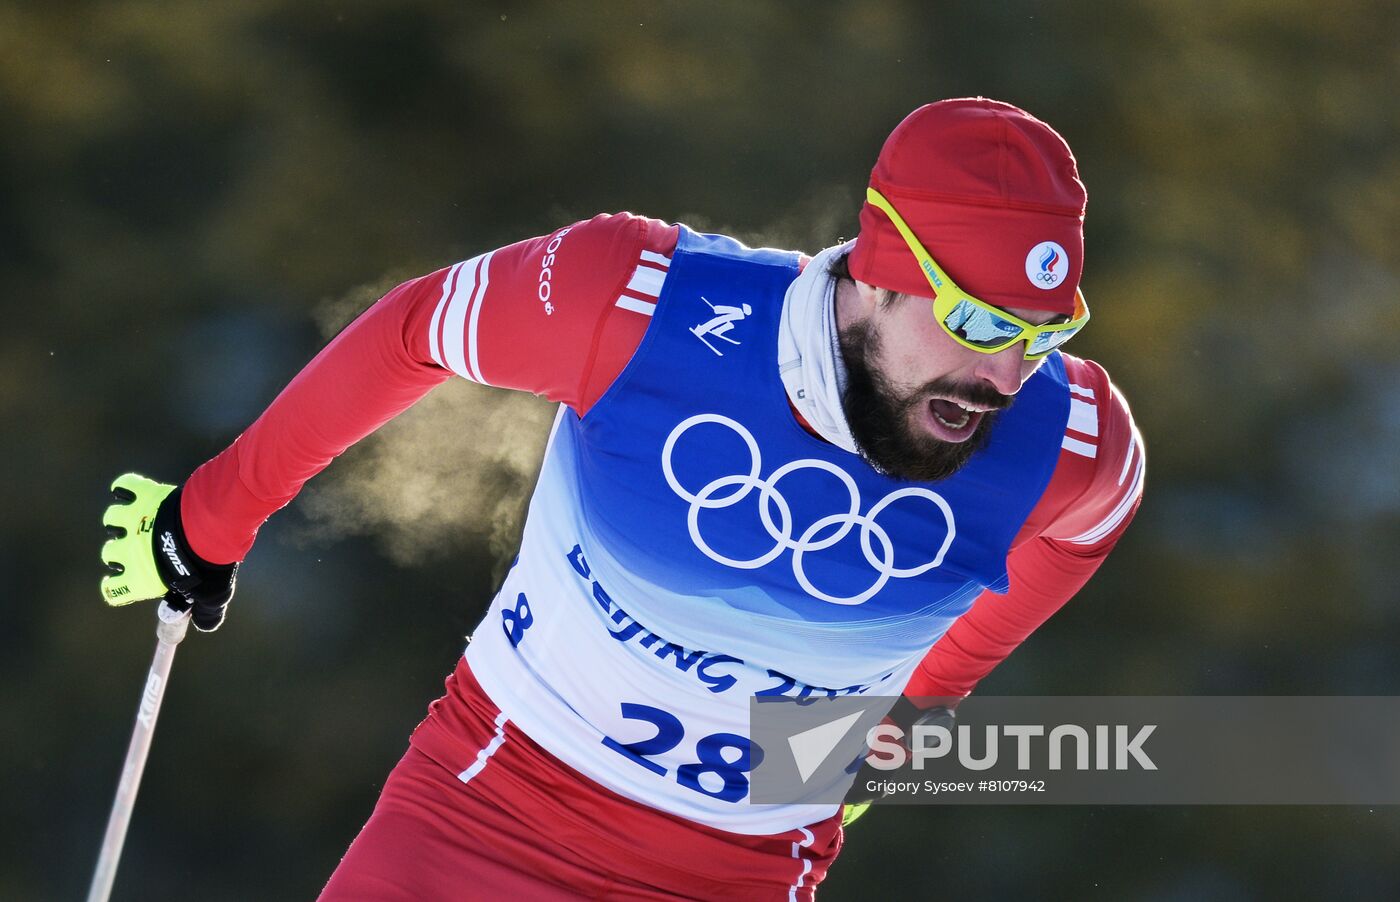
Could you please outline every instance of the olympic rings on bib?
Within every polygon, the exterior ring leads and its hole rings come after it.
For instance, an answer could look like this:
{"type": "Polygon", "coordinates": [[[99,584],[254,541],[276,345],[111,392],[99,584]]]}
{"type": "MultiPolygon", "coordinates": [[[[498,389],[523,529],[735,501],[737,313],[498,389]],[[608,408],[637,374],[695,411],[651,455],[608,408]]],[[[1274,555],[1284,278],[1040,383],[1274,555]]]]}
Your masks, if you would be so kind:
{"type": "Polygon", "coordinates": [[[860,605],[876,595],[891,578],[911,578],[941,565],[956,533],[953,511],[940,494],[924,487],[905,487],[891,492],[862,514],[859,488],[850,474],[834,463],[818,459],[798,459],[784,464],[763,478],[761,454],[754,436],[739,422],[720,414],[698,414],[681,421],[670,433],[662,449],[662,469],[670,489],[690,505],[687,517],[688,532],[697,549],[716,562],[735,569],[759,569],[777,559],[785,551],[792,551],[792,571],[799,585],[812,597],[832,604],[860,605]],[[682,485],[674,472],[672,457],[678,440],[692,428],[705,423],[720,425],[735,433],[747,447],[751,460],[747,473],[717,477],[693,494],[682,485]],[[948,532],[936,554],[922,565],[901,568],[894,566],[895,542],[875,520],[882,511],[900,498],[922,498],[934,504],[943,515],[948,532]],[[702,536],[699,520],[702,511],[730,508],[744,501],[756,489],[758,493],[758,514],[774,545],[755,557],[738,560],[719,553],[702,536]],[[855,526],[860,528],[861,553],[875,572],[874,583],[854,596],[834,596],[815,587],[804,570],[804,556],[830,548],[845,538],[855,526]],[[807,468],[831,474],[844,488],[848,501],[845,510],[818,518],[794,540],[792,508],[777,486],[785,476],[807,468]]]}

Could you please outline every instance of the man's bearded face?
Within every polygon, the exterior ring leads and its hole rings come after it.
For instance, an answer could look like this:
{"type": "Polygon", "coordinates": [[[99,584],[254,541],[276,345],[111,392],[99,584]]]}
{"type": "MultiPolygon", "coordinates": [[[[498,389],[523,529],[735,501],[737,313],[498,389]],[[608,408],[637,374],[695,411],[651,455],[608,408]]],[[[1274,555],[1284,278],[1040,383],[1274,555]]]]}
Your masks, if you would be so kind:
{"type": "Polygon", "coordinates": [[[859,452],[875,469],[889,476],[916,482],[934,482],[952,476],[985,444],[999,410],[1009,407],[1014,396],[1002,394],[984,382],[963,385],[947,376],[937,377],[913,389],[900,393],[880,368],[881,342],[868,320],[848,325],[838,337],[847,372],[847,383],[842,406],[859,452]],[[926,426],[929,416],[939,416],[940,422],[959,414],[954,404],[981,410],[968,438],[955,442],[937,438],[926,426]]]}

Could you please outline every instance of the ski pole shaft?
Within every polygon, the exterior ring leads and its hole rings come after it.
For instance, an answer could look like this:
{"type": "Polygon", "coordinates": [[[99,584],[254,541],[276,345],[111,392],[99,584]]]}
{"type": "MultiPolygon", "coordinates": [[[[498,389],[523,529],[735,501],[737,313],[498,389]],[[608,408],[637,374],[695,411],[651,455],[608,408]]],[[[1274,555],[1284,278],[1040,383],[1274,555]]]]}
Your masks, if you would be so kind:
{"type": "Polygon", "coordinates": [[[147,677],[134,729],[86,902],[108,902],[138,790],[150,748],[153,734],[177,645],[184,638],[190,617],[188,612],[175,612],[162,601],[158,610],[157,645],[153,661],[147,677]]]}

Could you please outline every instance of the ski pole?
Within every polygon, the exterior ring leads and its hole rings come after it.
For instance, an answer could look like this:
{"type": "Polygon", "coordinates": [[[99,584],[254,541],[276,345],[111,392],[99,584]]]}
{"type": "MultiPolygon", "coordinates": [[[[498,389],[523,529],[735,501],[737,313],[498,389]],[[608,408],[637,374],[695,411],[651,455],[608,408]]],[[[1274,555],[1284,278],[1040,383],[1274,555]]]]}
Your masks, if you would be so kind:
{"type": "Polygon", "coordinates": [[[190,617],[189,612],[175,612],[162,600],[158,608],[157,647],[146,681],[134,729],[86,902],[105,902],[109,898],[150,746],[157,718],[177,645],[184,638],[190,617]]]}

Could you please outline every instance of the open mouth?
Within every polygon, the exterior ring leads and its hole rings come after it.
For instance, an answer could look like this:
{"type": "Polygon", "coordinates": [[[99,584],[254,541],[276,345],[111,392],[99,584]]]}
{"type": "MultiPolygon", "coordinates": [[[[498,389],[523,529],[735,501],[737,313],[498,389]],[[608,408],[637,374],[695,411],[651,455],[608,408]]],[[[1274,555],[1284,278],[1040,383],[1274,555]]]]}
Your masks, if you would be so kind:
{"type": "Polygon", "coordinates": [[[936,397],[929,400],[923,407],[923,419],[926,429],[936,437],[944,441],[959,443],[967,440],[974,434],[984,415],[994,408],[941,397],[936,397]]]}

